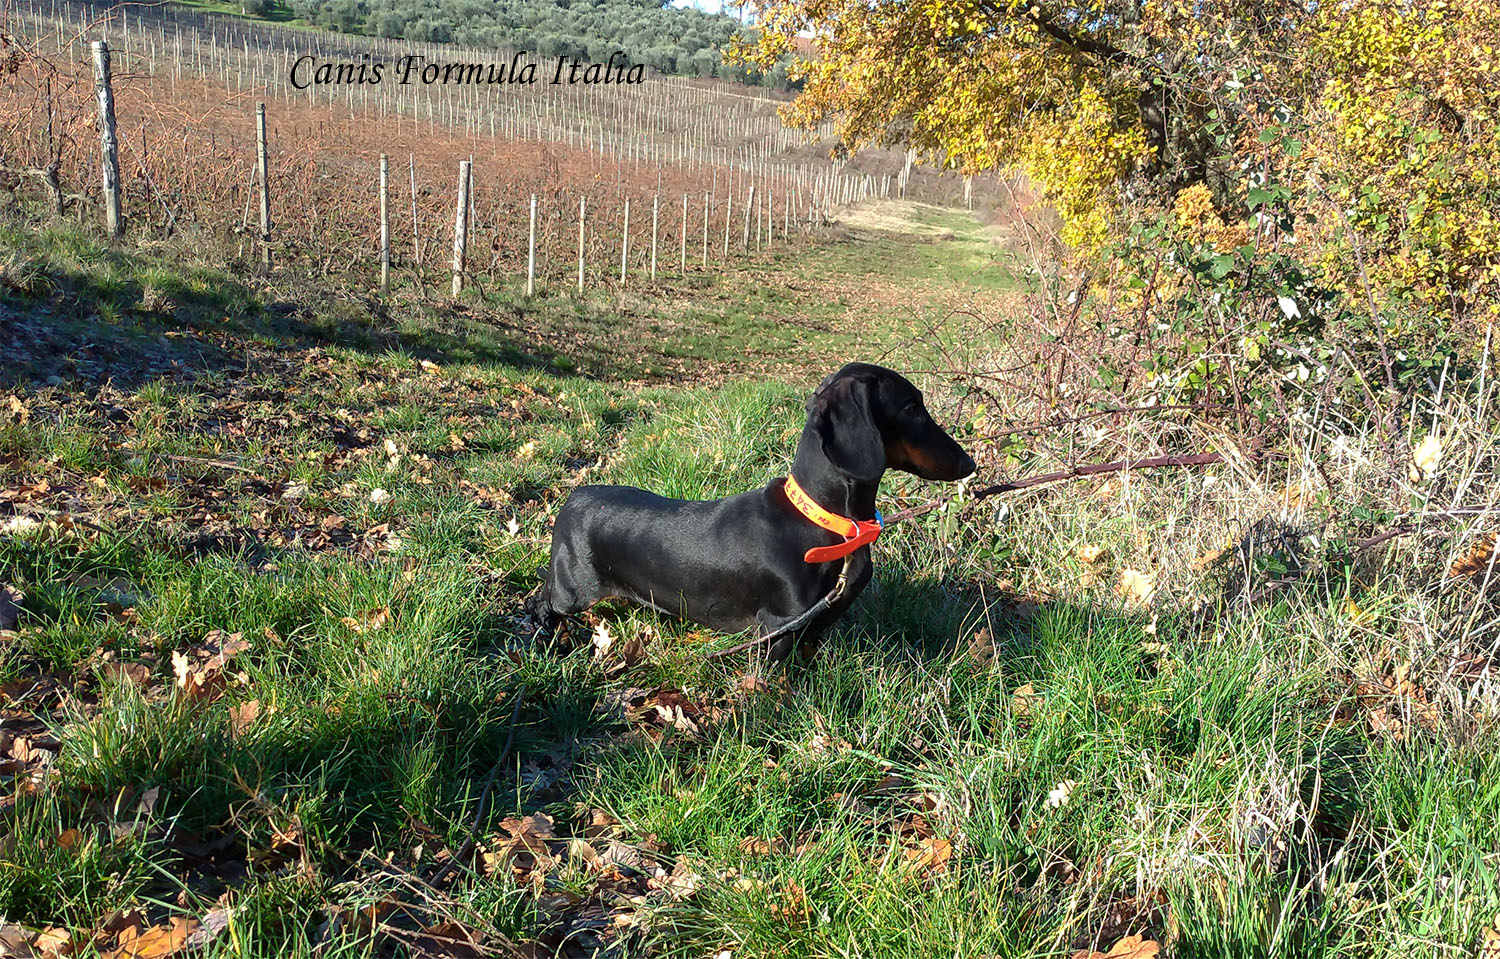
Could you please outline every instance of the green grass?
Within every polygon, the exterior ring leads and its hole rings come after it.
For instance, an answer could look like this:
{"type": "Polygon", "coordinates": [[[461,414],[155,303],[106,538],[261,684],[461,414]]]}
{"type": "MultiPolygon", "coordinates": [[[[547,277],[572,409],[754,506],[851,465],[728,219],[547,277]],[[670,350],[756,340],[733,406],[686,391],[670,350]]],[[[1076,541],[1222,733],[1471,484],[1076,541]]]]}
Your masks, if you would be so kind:
{"type": "MultiPolygon", "coordinates": [[[[1072,557],[1088,541],[1131,563],[1139,538],[1206,521],[1206,495],[1174,477],[1142,478],[1138,501],[1036,498],[1014,513],[930,514],[881,538],[876,582],[811,660],[748,682],[746,660],[706,658],[725,638],[635,610],[604,617],[614,644],[602,655],[587,632],[533,646],[516,616],[545,559],[548,518],[574,484],[621,481],[688,498],[732,494],[784,474],[810,387],[837,362],[889,348],[919,366],[944,342],[913,336],[959,298],[1007,294],[1014,284],[980,229],[961,214],[917,208],[909,222],[938,236],[856,228],[838,243],[761,256],[753,272],[610,296],[472,297],[460,311],[406,297],[384,313],[308,285],[287,314],[273,292],[214,268],[106,246],[72,231],[0,230],[12,258],[0,305],[22,319],[9,383],[27,416],[0,405],[5,520],[30,518],[0,535],[0,580],[26,592],[19,631],[0,645],[5,714],[45,725],[60,743],[38,788],[9,772],[0,820],[0,915],[30,927],[63,926],[88,939],[114,910],[139,905],[150,924],[229,911],[207,955],[371,955],[445,918],[539,948],[669,956],[1062,956],[1142,933],[1176,956],[1472,955],[1500,906],[1500,756],[1492,723],[1378,735],[1354,681],[1425,600],[1377,580],[1360,597],[1381,626],[1354,629],[1339,593],[1310,590],[1202,632],[1178,598],[1130,610],[1072,557]],[[502,756],[519,692],[525,699],[481,834],[481,856],[436,894],[417,879],[463,844],[487,772],[502,756]],[[237,632],[249,643],[198,701],[177,690],[174,662],[198,662],[206,639],[237,632]],[[556,820],[546,862],[492,856],[531,814],[556,820]],[[639,334],[611,350],[610,322],[639,334]]],[[[927,483],[891,475],[888,503],[933,494],[927,483]]]]}

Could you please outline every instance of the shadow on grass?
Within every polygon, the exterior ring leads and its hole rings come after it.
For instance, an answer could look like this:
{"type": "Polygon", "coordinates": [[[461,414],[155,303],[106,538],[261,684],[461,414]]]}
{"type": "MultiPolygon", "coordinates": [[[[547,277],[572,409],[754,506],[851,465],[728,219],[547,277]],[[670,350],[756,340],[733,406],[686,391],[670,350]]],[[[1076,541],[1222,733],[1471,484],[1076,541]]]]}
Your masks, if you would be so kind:
{"type": "MultiPolygon", "coordinates": [[[[682,665],[668,697],[631,676],[603,699],[624,708],[624,724],[585,727],[594,779],[550,801],[602,809],[667,850],[664,869],[682,852],[719,868],[746,868],[745,842],[770,845],[777,869],[823,908],[823,924],[860,930],[862,946],[904,932],[870,928],[882,870],[851,875],[848,854],[879,862],[881,849],[915,843],[910,833],[946,820],[963,835],[965,862],[948,916],[976,954],[1019,954],[1058,937],[1057,917],[1077,908],[1075,882],[1119,854],[1119,830],[1135,811],[1112,803],[1109,784],[1142,781],[1141,792],[1152,793],[1151,765],[1194,779],[1203,795],[1159,797],[1156,802],[1209,804],[1226,832],[1201,841],[1245,874],[1232,894],[1201,898],[1191,882],[1166,883],[1174,913],[1168,926],[1167,900],[1121,876],[1102,889],[1065,938],[1066,951],[1100,949],[1131,933],[1174,943],[1182,955],[1338,955],[1343,934],[1314,890],[1342,849],[1360,810],[1357,798],[1377,774],[1365,740],[1347,726],[1304,739],[1296,724],[1324,719],[1342,692],[1291,674],[1267,677],[1254,649],[1202,650],[1194,615],[1158,610],[1155,616],[1085,603],[984,601],[977,583],[915,581],[896,576],[878,581],[811,657],[794,663],[762,693],[731,695],[732,711],[705,733],[660,717],[652,706],[705,686],[744,690],[734,674],[757,669],[752,655],[707,669],[700,658],[682,665]],[[1012,904],[988,941],[961,904],[980,900],[1012,904]],[[1080,792],[1067,812],[1048,810],[1062,782],[1080,792]],[[945,795],[960,811],[921,798],[945,795]],[[1300,823],[1298,809],[1318,812],[1300,823]]],[[[753,904],[756,897],[713,883],[702,901],[669,912],[688,949],[712,950],[725,927],[741,930],[746,951],[787,947],[787,933],[753,904]]],[[[630,613],[608,619],[618,644],[629,633],[630,613]]]]}
{"type": "MultiPolygon", "coordinates": [[[[395,351],[436,362],[494,363],[558,373],[578,369],[581,361],[552,346],[521,321],[529,315],[517,306],[464,302],[457,305],[334,296],[315,284],[268,299],[263,286],[220,271],[182,265],[168,267],[130,252],[110,248],[77,231],[0,232],[18,250],[0,274],[0,312],[7,320],[9,360],[0,374],[0,384],[17,389],[74,380],[91,390],[106,382],[127,391],[162,377],[193,377],[212,370],[252,375],[312,348],[341,348],[372,355],[395,351]]],[[[609,354],[603,350],[583,357],[584,372],[608,376],[609,354]]],[[[272,277],[275,284],[296,286],[291,264],[272,277]]]]}

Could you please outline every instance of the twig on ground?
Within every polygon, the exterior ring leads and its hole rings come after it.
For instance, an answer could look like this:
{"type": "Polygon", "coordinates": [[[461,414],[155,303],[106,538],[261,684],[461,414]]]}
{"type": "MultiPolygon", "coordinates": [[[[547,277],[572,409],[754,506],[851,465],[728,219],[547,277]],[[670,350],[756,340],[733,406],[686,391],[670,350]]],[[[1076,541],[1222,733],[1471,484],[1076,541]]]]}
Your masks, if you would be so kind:
{"type": "Polygon", "coordinates": [[[160,454],[166,459],[177,462],[193,463],[216,468],[241,472],[254,475],[255,471],[251,469],[223,459],[213,459],[181,454],[160,454]]]}
{"type": "MultiPolygon", "coordinates": [[[[977,502],[990,496],[1070,479],[1135,469],[1196,467],[1224,462],[1225,455],[1215,452],[1179,456],[1165,456],[1134,460],[1122,460],[1081,466],[981,488],[970,492],[971,502],[977,502]]],[[[885,517],[885,525],[889,527],[894,524],[930,512],[949,500],[934,500],[919,506],[907,508],[885,517]]]]}

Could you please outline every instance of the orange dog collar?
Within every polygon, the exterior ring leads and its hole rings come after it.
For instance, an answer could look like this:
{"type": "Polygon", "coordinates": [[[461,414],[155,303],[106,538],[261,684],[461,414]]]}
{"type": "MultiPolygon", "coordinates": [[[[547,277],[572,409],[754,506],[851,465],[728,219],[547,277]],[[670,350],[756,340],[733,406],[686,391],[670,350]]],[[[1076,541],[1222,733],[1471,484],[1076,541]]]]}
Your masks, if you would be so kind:
{"type": "Polygon", "coordinates": [[[877,510],[874,521],[854,520],[831,512],[816,502],[802,489],[793,476],[789,474],[786,480],[784,489],[791,504],[810,521],[823,528],[844,537],[844,542],[828,546],[811,548],[803,555],[806,563],[821,563],[844,557],[858,549],[875,541],[883,529],[883,519],[877,510]]]}

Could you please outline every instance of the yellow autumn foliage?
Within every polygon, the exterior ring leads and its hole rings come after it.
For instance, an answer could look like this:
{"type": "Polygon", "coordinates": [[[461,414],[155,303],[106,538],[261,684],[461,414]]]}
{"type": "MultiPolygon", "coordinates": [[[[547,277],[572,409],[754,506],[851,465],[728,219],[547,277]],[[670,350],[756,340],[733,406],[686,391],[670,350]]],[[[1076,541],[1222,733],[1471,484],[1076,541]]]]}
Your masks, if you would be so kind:
{"type": "Polygon", "coordinates": [[[930,162],[971,173],[993,170],[1021,173],[1038,186],[1063,218],[1063,239],[1090,258],[1135,222],[1170,222],[1173,242],[1252,263],[1272,246],[1307,266],[1327,289],[1386,327],[1385,335],[1419,344],[1465,318],[1500,313],[1500,1],[1409,4],[1395,0],[1246,4],[1231,0],[1090,0],[1069,4],[1017,0],[768,0],[758,8],[758,38],[737,55],[766,63],[790,52],[796,35],[812,33],[815,53],[794,66],[803,91],[785,110],[790,123],[811,125],[833,120],[846,145],[904,144],[930,162]],[[1274,205],[1277,223],[1263,217],[1274,205]]]}

